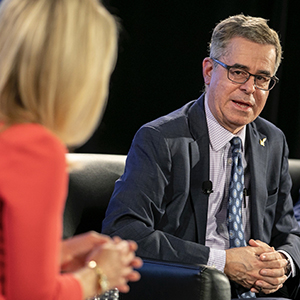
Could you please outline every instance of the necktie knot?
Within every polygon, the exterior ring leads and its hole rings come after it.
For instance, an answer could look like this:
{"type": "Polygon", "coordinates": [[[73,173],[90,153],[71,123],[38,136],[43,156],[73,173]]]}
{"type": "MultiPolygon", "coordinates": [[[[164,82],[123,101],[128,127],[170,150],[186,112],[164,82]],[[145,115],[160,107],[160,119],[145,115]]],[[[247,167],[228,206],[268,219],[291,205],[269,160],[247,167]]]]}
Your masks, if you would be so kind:
{"type": "Polygon", "coordinates": [[[234,156],[238,154],[239,153],[241,153],[242,146],[242,142],[240,138],[239,137],[235,137],[231,139],[230,142],[232,146],[232,155],[234,156]]]}

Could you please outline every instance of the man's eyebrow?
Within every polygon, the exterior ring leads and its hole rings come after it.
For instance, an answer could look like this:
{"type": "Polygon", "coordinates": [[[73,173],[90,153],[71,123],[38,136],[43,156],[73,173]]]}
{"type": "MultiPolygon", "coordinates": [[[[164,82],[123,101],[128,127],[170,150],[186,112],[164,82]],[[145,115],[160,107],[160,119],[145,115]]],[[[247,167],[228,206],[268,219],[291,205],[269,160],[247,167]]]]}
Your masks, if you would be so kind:
{"type": "Polygon", "coordinates": [[[247,72],[249,68],[246,66],[241,64],[235,63],[235,64],[231,66],[233,67],[243,69],[247,70],[247,72]]]}
{"type": "MultiPolygon", "coordinates": [[[[249,68],[246,66],[238,63],[234,63],[236,64],[232,65],[232,67],[241,69],[245,70],[249,72],[249,68]]],[[[256,73],[256,75],[261,74],[268,76],[271,76],[271,73],[269,71],[265,70],[258,70],[256,73]]]]}

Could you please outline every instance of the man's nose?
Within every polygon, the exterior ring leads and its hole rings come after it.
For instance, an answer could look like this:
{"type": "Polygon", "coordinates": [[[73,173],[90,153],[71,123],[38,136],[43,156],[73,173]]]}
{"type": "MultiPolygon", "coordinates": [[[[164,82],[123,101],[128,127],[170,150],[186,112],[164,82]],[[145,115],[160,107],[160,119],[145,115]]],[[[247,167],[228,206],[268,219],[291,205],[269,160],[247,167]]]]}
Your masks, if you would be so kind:
{"type": "Polygon", "coordinates": [[[245,92],[249,94],[254,93],[255,89],[256,91],[255,80],[255,76],[250,74],[249,78],[248,79],[245,83],[241,84],[241,87],[240,88],[245,91],[245,92]]]}

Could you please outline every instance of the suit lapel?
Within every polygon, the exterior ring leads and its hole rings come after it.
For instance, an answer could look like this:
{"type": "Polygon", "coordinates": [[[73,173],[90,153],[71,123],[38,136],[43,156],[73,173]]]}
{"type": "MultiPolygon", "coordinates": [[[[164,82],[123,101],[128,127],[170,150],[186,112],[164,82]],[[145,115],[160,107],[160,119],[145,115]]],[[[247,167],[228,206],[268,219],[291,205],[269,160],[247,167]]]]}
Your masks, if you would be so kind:
{"type": "Polygon", "coordinates": [[[263,239],[263,227],[264,213],[267,196],[266,181],[266,166],[269,146],[268,145],[268,141],[266,137],[257,131],[255,123],[250,123],[247,127],[247,142],[246,148],[248,152],[248,160],[250,172],[250,180],[251,192],[250,196],[251,212],[251,236],[255,239],[263,239]]]}
{"type": "Polygon", "coordinates": [[[194,207],[197,232],[198,242],[203,244],[205,243],[206,227],[207,219],[208,199],[209,195],[203,193],[202,188],[203,182],[209,180],[209,140],[205,114],[204,109],[204,96],[202,95],[199,100],[195,102],[188,113],[188,117],[191,135],[194,137],[194,141],[190,143],[190,166],[191,170],[190,189],[190,196],[194,207]]]}

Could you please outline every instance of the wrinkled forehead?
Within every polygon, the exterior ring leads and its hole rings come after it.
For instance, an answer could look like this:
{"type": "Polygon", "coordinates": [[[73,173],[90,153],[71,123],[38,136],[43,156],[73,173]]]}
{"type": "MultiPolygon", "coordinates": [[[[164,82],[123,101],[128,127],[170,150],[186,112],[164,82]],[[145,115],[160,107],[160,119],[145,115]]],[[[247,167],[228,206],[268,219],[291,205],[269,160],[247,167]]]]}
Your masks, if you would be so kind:
{"type": "Polygon", "coordinates": [[[222,57],[226,62],[229,65],[239,64],[244,66],[248,69],[256,72],[261,70],[269,72],[273,76],[275,72],[276,54],[276,50],[274,45],[268,44],[260,44],[244,38],[239,37],[235,37],[230,40],[226,48],[222,57]]]}

